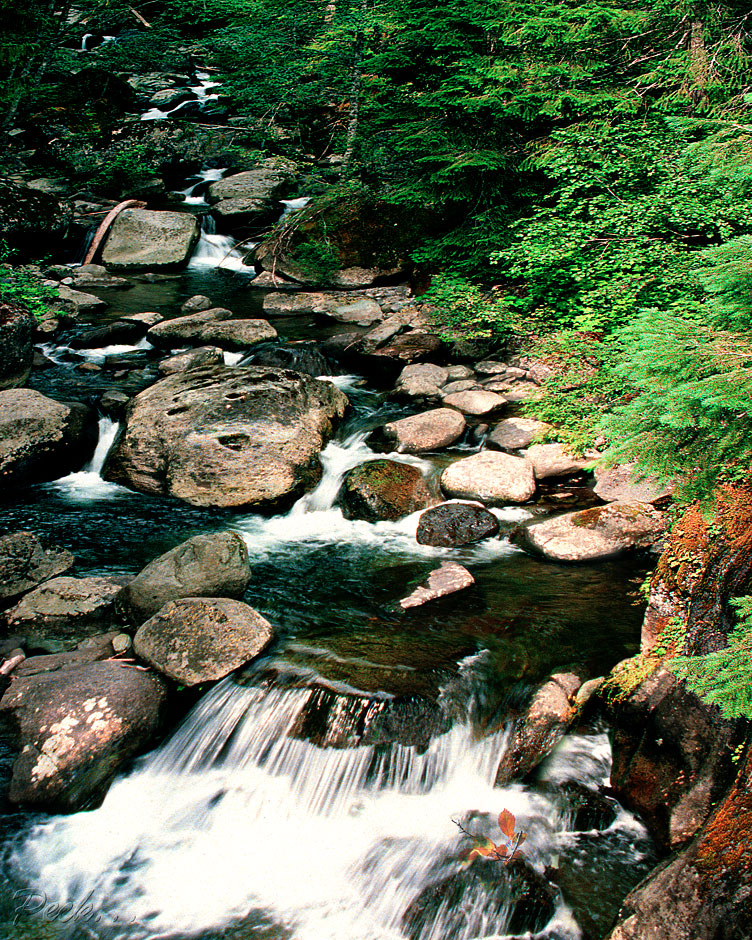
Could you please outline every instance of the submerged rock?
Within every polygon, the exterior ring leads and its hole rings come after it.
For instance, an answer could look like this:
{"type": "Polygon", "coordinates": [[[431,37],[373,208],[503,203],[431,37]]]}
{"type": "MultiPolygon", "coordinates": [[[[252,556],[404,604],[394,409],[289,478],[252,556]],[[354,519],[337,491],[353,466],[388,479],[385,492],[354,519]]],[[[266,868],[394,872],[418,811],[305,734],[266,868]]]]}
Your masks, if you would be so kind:
{"type": "Polygon", "coordinates": [[[42,583],[63,574],[73,566],[74,555],[65,549],[53,547],[46,550],[32,532],[21,531],[0,536],[0,600],[6,600],[28,592],[42,583]]]}
{"type": "Polygon", "coordinates": [[[333,385],[289,370],[250,366],[230,368],[217,366],[200,368],[163,379],[134,398],[129,406],[125,431],[115,443],[104,468],[104,477],[150,495],[172,495],[195,505],[231,507],[270,511],[286,506],[318,482],[322,471],[318,457],[348,405],[347,397],[333,385]]]}
{"type": "Polygon", "coordinates": [[[180,268],[187,263],[199,238],[200,231],[197,217],[187,213],[169,212],[130,208],[122,211],[115,220],[106,239],[102,252],[103,263],[114,270],[136,270],[141,269],[160,270],[180,268]]]}
{"type": "Polygon", "coordinates": [[[86,406],[77,402],[68,404],[52,400],[31,389],[9,389],[0,392],[0,480],[5,485],[27,485],[64,476],[71,471],[80,469],[93,452],[97,437],[97,426],[93,412],[86,406]]]}
{"type": "Polygon", "coordinates": [[[31,646],[46,649],[52,652],[74,648],[82,638],[107,630],[115,621],[115,598],[130,578],[106,576],[80,578],[61,576],[45,582],[28,593],[13,607],[7,611],[6,622],[10,630],[28,637],[31,646]]]}
{"type": "Polygon", "coordinates": [[[632,549],[649,549],[665,535],[667,521],[664,514],[643,503],[621,502],[526,524],[518,530],[514,538],[522,547],[555,561],[574,562],[588,562],[616,557],[632,549]]]}
{"type": "Polygon", "coordinates": [[[117,606],[126,610],[133,622],[142,623],[156,613],[169,601],[187,597],[241,597],[252,578],[246,545],[242,538],[235,532],[218,532],[195,536],[150,562],[118,595],[117,606]]]}
{"type": "Polygon", "coordinates": [[[445,562],[430,574],[426,582],[415,589],[411,594],[400,601],[400,606],[404,609],[410,609],[458,592],[470,587],[475,583],[475,579],[467,569],[455,562],[445,562]]]}
{"type": "Polygon", "coordinates": [[[255,657],[265,649],[274,637],[274,628],[251,607],[238,601],[224,598],[186,597],[176,601],[170,601],[140,627],[134,636],[134,647],[137,654],[161,673],[184,686],[219,680],[255,657]]]}
{"type": "Polygon", "coordinates": [[[352,519],[361,519],[371,522],[400,519],[431,504],[434,498],[419,468],[390,460],[383,459],[369,461],[347,472],[343,481],[339,496],[345,518],[352,519]]]}
{"type": "Polygon", "coordinates": [[[0,701],[0,720],[20,753],[14,763],[8,798],[14,804],[42,809],[72,811],[84,808],[99,797],[112,776],[130,759],[150,746],[161,726],[166,699],[164,681],[156,675],[115,662],[94,662],[14,679],[0,701]]]}
{"type": "Polygon", "coordinates": [[[31,371],[33,359],[33,338],[36,322],[34,316],[17,304],[0,300],[0,390],[21,386],[25,383],[31,371]]]}
{"type": "Polygon", "coordinates": [[[448,502],[426,510],[420,517],[416,535],[417,541],[421,544],[443,547],[455,547],[474,543],[497,535],[499,531],[499,520],[482,505],[473,503],[448,502]]]}
{"type": "Polygon", "coordinates": [[[456,443],[464,433],[466,428],[465,419],[457,411],[447,408],[440,408],[391,422],[373,432],[369,438],[369,444],[380,450],[395,450],[401,453],[419,453],[441,449],[456,443]]]}
{"type": "Polygon", "coordinates": [[[509,503],[522,503],[531,499],[537,490],[532,464],[522,458],[495,451],[484,451],[452,463],[441,475],[441,488],[447,496],[462,499],[479,500],[484,503],[497,506],[509,503]]]}

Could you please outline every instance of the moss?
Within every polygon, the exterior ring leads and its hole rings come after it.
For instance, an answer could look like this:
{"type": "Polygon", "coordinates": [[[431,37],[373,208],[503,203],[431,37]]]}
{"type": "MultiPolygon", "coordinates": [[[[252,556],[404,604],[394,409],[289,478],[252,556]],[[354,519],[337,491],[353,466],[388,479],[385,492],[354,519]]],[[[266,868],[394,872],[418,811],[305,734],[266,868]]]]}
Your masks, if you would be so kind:
{"type": "Polygon", "coordinates": [[[732,871],[743,878],[748,884],[752,879],[752,853],[749,848],[752,843],[752,749],[748,745],[746,762],[729,793],[708,824],[699,843],[694,863],[695,868],[700,872],[723,874],[732,871]]]}
{"type": "Polygon", "coordinates": [[[685,639],[687,626],[686,621],[679,617],[665,618],[658,638],[648,652],[642,652],[631,658],[618,663],[607,678],[600,692],[609,703],[616,703],[625,701],[662,665],[670,661],[682,649],[685,639]]]}

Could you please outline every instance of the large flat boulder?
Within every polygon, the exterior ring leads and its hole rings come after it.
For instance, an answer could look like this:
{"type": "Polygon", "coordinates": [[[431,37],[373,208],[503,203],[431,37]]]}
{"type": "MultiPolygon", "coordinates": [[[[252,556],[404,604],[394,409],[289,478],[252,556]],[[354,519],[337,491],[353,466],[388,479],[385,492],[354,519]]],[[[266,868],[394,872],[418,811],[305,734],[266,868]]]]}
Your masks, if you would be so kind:
{"type": "Polygon", "coordinates": [[[371,522],[383,520],[396,520],[431,505],[435,500],[419,468],[414,466],[390,460],[383,459],[370,461],[352,469],[345,475],[339,495],[344,517],[351,519],[361,519],[371,522]]]}
{"type": "Polygon", "coordinates": [[[474,576],[464,567],[455,562],[448,561],[441,564],[441,566],[430,573],[425,583],[418,586],[411,594],[400,600],[400,606],[405,610],[421,606],[425,604],[448,596],[471,587],[475,582],[474,576]]]}
{"type": "Polygon", "coordinates": [[[550,477],[567,476],[582,472],[592,463],[592,458],[580,458],[569,453],[561,443],[551,443],[547,444],[534,444],[527,449],[526,457],[533,465],[536,479],[545,479],[550,477]]]}
{"type": "Polygon", "coordinates": [[[33,533],[28,531],[20,531],[0,536],[0,601],[16,597],[33,589],[43,582],[61,575],[71,568],[74,562],[74,556],[67,550],[55,547],[44,549],[41,543],[33,533]]]}
{"type": "Polygon", "coordinates": [[[444,493],[453,498],[476,500],[495,506],[511,503],[525,503],[535,495],[536,485],[532,464],[522,458],[502,452],[483,451],[455,462],[445,469],[441,476],[441,486],[444,493]]]}
{"type": "Polygon", "coordinates": [[[14,763],[8,798],[14,804],[42,809],[70,811],[81,809],[98,797],[114,774],[130,759],[150,746],[161,726],[166,700],[164,680],[154,674],[112,661],[89,663],[14,679],[0,701],[0,720],[20,752],[14,763]]]}
{"type": "Polygon", "coordinates": [[[499,422],[488,435],[488,444],[502,450],[515,450],[527,448],[538,437],[550,430],[551,426],[544,422],[533,419],[521,417],[510,417],[499,422]]]}
{"type": "Polygon", "coordinates": [[[183,685],[189,686],[220,679],[255,657],[267,647],[274,637],[274,628],[251,607],[236,600],[201,597],[171,601],[138,629],[134,638],[134,647],[137,654],[161,673],[183,685]]]}
{"type": "Polygon", "coordinates": [[[102,253],[103,264],[114,270],[163,269],[177,269],[188,263],[200,234],[199,224],[195,216],[185,213],[136,209],[126,209],[117,216],[107,237],[102,253]]]}
{"type": "Polygon", "coordinates": [[[443,402],[446,406],[455,408],[464,414],[478,416],[485,416],[497,411],[506,404],[506,398],[492,391],[477,389],[470,389],[462,391],[453,391],[443,396],[443,402]]]}
{"type": "Polygon", "coordinates": [[[60,576],[45,582],[28,593],[6,613],[6,623],[10,631],[27,637],[31,646],[54,652],[73,649],[83,638],[105,631],[115,623],[115,599],[130,578],[108,576],[79,577],[60,576]]]}
{"type": "Polygon", "coordinates": [[[279,158],[273,157],[262,162],[259,166],[212,183],[207,189],[207,200],[213,207],[213,213],[218,217],[231,223],[258,221],[262,221],[279,213],[278,200],[289,192],[294,170],[293,165],[279,158]]]}
{"type": "Polygon", "coordinates": [[[110,452],[104,470],[105,478],[150,495],[171,495],[198,506],[219,506],[269,511],[285,507],[318,482],[322,471],[318,457],[348,405],[347,397],[333,385],[290,370],[251,366],[209,366],[169,376],[137,395],[129,405],[124,431],[110,452]]]}
{"type": "Polygon", "coordinates": [[[202,331],[208,324],[217,321],[226,321],[231,319],[233,315],[229,309],[220,307],[212,307],[189,313],[182,316],[160,321],[148,329],[147,336],[148,341],[157,347],[173,348],[185,345],[202,345],[201,337],[202,331]]]}
{"type": "Polygon", "coordinates": [[[377,449],[384,451],[393,450],[402,453],[418,453],[437,450],[450,446],[458,441],[465,432],[466,424],[464,417],[458,412],[449,408],[438,408],[391,422],[373,432],[369,438],[369,443],[377,449]]]}
{"type": "Polygon", "coordinates": [[[644,503],[619,502],[526,524],[516,533],[515,539],[522,547],[551,560],[565,562],[589,562],[613,558],[633,549],[648,549],[658,543],[666,531],[667,521],[665,514],[644,503]]]}
{"type": "Polygon", "coordinates": [[[227,321],[207,323],[200,332],[199,340],[203,343],[212,344],[229,351],[242,351],[259,344],[276,340],[278,336],[276,329],[265,319],[236,319],[227,321]]]}
{"type": "Polygon", "coordinates": [[[117,599],[117,607],[124,608],[131,619],[140,624],[155,614],[169,601],[185,597],[216,596],[241,597],[252,577],[246,544],[238,534],[227,531],[195,536],[153,560],[122,590],[117,599]]]}
{"type": "Polygon", "coordinates": [[[25,383],[31,371],[33,356],[33,338],[36,322],[33,315],[18,305],[10,302],[0,301],[0,389],[4,389],[21,386],[25,383]]]}
{"type": "Polygon", "coordinates": [[[56,479],[82,467],[92,454],[97,440],[97,422],[91,409],[80,403],[65,403],[52,400],[32,389],[7,389],[0,392],[0,482],[4,485],[28,485],[42,481],[56,479]]]}

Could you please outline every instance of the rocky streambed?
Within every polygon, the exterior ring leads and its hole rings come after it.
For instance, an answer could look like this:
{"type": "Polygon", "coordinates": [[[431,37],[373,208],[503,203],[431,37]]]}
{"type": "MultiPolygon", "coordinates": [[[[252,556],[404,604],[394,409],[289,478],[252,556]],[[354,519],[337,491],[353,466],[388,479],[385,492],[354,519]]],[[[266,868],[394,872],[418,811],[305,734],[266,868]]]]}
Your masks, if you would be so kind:
{"type": "Polygon", "coordinates": [[[537,391],[536,365],[447,347],[400,285],[323,291],[261,289],[241,273],[191,266],[184,273],[117,272],[95,267],[54,271],[100,302],[35,339],[35,361],[26,385],[0,392],[4,692],[0,705],[7,748],[3,928],[7,937],[145,937],[456,938],[536,935],[570,940],[605,936],[624,896],[651,867],[655,852],[646,830],[607,790],[611,756],[597,680],[638,647],[642,611],[631,596],[665,533],[664,491],[632,485],[627,472],[597,475],[555,443],[535,443],[546,429],[519,415],[519,402],[537,391]],[[500,838],[495,819],[506,808],[528,836],[518,860],[462,866],[472,833],[500,838]]]}

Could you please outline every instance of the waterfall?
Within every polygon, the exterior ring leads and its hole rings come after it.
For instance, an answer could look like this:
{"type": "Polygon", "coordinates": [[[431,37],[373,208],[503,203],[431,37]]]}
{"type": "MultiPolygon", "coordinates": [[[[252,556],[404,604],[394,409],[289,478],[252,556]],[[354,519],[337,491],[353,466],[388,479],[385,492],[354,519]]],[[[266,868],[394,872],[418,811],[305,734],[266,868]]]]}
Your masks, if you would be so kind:
{"type": "MultiPolygon", "coordinates": [[[[187,267],[193,270],[201,270],[209,268],[219,268],[223,270],[249,274],[255,276],[255,269],[250,265],[246,265],[244,261],[244,254],[234,248],[236,241],[231,236],[216,234],[216,224],[212,216],[207,215],[202,218],[202,227],[200,237],[193,255],[187,267]]],[[[247,244],[244,248],[245,253],[250,251],[255,245],[247,244]]]]}
{"type": "Polygon", "coordinates": [[[184,203],[188,205],[208,205],[206,198],[203,194],[196,195],[196,190],[200,188],[205,192],[205,184],[222,179],[223,175],[227,172],[225,168],[214,168],[204,167],[197,175],[189,180],[189,184],[185,189],[177,191],[185,196],[184,203]]]}
{"type": "MultiPolygon", "coordinates": [[[[169,741],[140,763],[135,772],[115,782],[99,810],[52,818],[36,826],[11,857],[12,874],[30,887],[43,886],[49,900],[67,904],[93,903],[100,929],[117,928],[119,938],[163,937],[221,929],[239,917],[252,925],[276,923],[299,940],[404,940],[402,917],[415,898],[436,880],[454,875],[463,842],[453,821],[474,811],[492,820],[505,807],[527,833],[525,858],[539,870],[554,862],[567,836],[568,817],[551,795],[518,785],[494,789],[494,771],[506,739],[501,733],[478,740],[464,723],[434,739],[423,755],[405,746],[323,749],[291,735],[297,717],[311,694],[311,689],[238,686],[228,679],[211,689],[169,741]]],[[[572,768],[581,782],[594,787],[609,775],[609,755],[572,768]]],[[[559,940],[575,940],[581,934],[560,900],[554,920],[559,940]]],[[[610,829],[624,828],[625,850],[640,858],[631,841],[640,826],[625,812],[610,829]]],[[[584,754],[608,752],[606,735],[572,737],[584,754]]],[[[451,911],[442,910],[421,937],[444,938],[451,911]]],[[[480,896],[476,913],[453,940],[472,940],[485,907],[480,896]]],[[[507,924],[499,913],[484,935],[503,938],[507,924]]]]}
{"type": "Polygon", "coordinates": [[[115,484],[103,480],[101,474],[107,455],[113,444],[120,428],[120,423],[103,415],[99,420],[98,429],[98,439],[94,454],[88,464],[80,471],[72,473],[49,484],[71,498],[87,501],[96,498],[108,498],[127,491],[115,484]]]}

